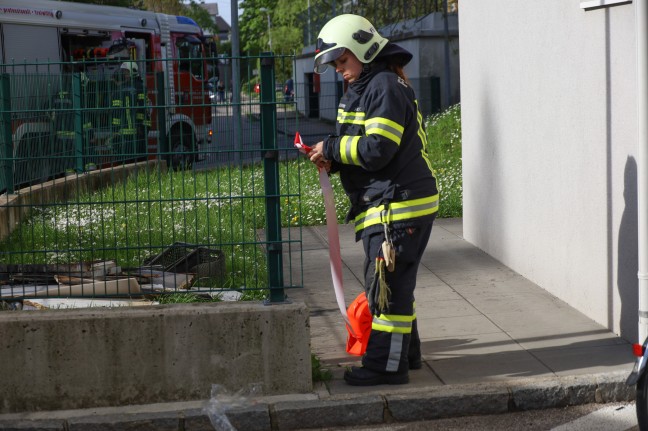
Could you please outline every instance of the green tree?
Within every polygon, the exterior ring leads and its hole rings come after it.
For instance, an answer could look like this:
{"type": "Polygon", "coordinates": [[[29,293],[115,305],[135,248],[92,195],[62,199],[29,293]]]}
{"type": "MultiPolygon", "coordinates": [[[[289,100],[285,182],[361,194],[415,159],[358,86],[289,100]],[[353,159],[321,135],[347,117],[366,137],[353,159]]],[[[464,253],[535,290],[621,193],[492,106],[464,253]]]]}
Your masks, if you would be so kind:
{"type": "Polygon", "coordinates": [[[276,7],[278,0],[243,0],[240,6],[242,13],[239,18],[240,48],[243,53],[256,54],[268,50],[270,38],[273,33],[270,32],[274,18],[273,13],[276,7]],[[269,17],[270,27],[268,24],[268,15],[269,17]]]}
{"type": "MultiPolygon", "coordinates": [[[[443,11],[444,0],[355,0],[351,2],[346,2],[335,0],[310,0],[310,9],[304,4],[300,14],[300,20],[311,25],[304,25],[304,40],[308,43],[314,44],[318,33],[324,24],[334,16],[344,13],[350,13],[365,16],[375,27],[379,28],[402,21],[420,18],[431,13],[443,11]]],[[[450,12],[458,10],[458,0],[447,0],[448,8],[450,12]]]]}
{"type": "Polygon", "coordinates": [[[301,51],[303,44],[302,32],[306,22],[301,19],[300,13],[306,8],[307,0],[244,0],[241,4],[242,14],[239,20],[240,24],[241,46],[242,51],[252,54],[268,51],[271,39],[272,43],[272,50],[276,53],[292,53],[301,51]]]}
{"type": "MultiPolygon", "coordinates": [[[[241,51],[253,55],[270,50],[270,39],[272,43],[272,51],[276,54],[285,54],[290,55],[301,52],[304,45],[303,30],[306,24],[301,15],[307,4],[307,0],[244,0],[241,4],[242,14],[240,18],[240,29],[241,51]]],[[[292,75],[293,62],[286,58],[280,58],[276,63],[276,79],[282,82],[292,75]]]]}
{"type": "Polygon", "coordinates": [[[278,0],[274,23],[275,21],[273,36],[273,47],[275,38],[277,41],[277,45],[282,50],[276,52],[287,53],[299,53],[304,46],[303,31],[307,24],[301,17],[302,12],[306,6],[306,1],[301,0],[297,1],[289,0],[278,0]]]}

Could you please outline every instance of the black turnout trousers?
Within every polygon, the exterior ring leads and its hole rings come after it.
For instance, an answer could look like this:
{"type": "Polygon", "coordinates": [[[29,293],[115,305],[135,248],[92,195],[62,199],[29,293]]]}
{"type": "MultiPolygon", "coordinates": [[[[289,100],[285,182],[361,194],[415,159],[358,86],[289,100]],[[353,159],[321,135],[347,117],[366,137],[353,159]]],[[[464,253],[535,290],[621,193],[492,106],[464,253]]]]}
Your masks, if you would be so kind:
{"type": "MultiPolygon", "coordinates": [[[[407,373],[410,359],[415,360],[420,358],[420,341],[417,328],[414,299],[414,293],[418,268],[430,236],[433,222],[429,222],[418,226],[393,229],[391,233],[392,242],[396,252],[396,264],[393,272],[385,271],[385,279],[391,291],[388,309],[379,316],[373,316],[372,328],[366,352],[362,359],[363,366],[374,371],[385,372],[407,373]]],[[[375,275],[376,259],[382,256],[382,244],[385,238],[384,232],[377,232],[362,238],[365,254],[365,289],[367,293],[375,275]]]]}

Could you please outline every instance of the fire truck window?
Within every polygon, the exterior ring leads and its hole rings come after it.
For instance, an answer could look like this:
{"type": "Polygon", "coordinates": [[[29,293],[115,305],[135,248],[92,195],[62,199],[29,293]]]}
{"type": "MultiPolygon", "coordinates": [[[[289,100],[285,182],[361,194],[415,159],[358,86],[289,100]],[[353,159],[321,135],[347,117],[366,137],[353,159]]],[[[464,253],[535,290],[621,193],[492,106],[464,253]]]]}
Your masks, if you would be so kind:
{"type": "Polygon", "coordinates": [[[179,63],[179,70],[191,72],[196,77],[201,78],[203,74],[202,47],[200,40],[191,36],[180,38],[176,43],[179,63]]]}

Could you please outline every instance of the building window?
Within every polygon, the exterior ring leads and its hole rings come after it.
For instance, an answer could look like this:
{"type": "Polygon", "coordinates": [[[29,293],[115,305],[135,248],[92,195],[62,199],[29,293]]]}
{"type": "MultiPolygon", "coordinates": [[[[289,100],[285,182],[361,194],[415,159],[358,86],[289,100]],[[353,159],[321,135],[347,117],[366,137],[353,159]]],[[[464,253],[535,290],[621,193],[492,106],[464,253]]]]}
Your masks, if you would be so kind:
{"type": "Polygon", "coordinates": [[[580,0],[580,7],[586,10],[595,9],[603,7],[632,3],[632,0],[580,0]]]}

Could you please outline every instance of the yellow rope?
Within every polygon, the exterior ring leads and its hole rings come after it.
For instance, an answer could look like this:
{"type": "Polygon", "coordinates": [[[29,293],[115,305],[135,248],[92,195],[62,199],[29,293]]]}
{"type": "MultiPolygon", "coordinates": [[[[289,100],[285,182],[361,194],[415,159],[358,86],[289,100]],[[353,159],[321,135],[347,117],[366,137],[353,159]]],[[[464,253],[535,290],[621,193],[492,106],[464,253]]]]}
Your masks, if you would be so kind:
{"type": "Polygon", "coordinates": [[[379,278],[378,295],[378,308],[381,312],[388,309],[389,302],[389,298],[391,294],[390,289],[385,279],[385,260],[381,258],[377,259],[376,271],[379,278]]]}

